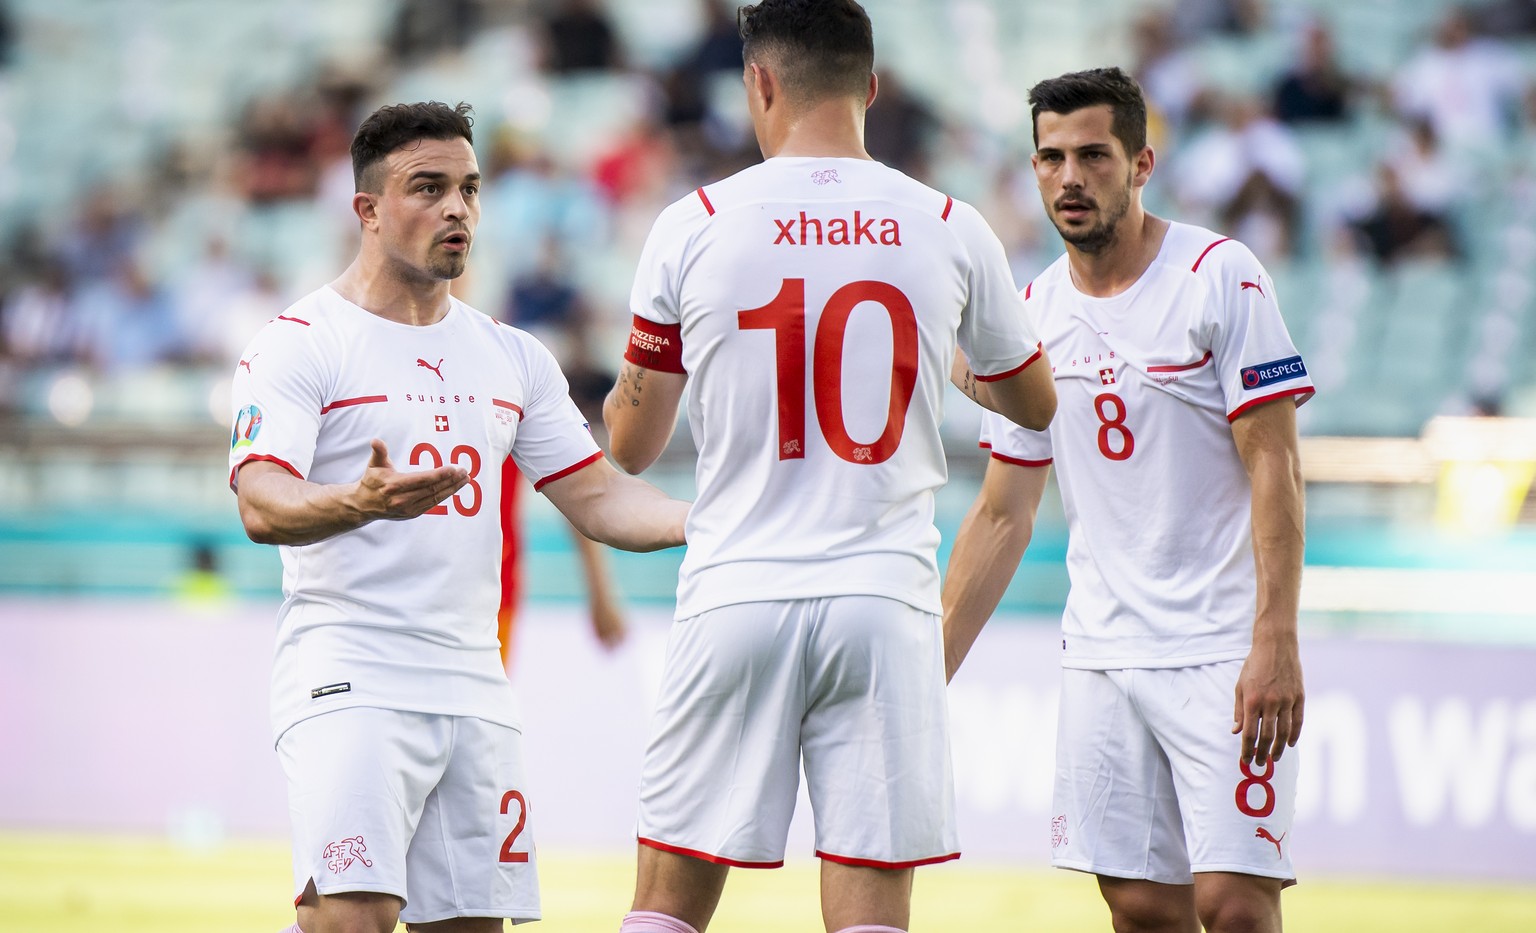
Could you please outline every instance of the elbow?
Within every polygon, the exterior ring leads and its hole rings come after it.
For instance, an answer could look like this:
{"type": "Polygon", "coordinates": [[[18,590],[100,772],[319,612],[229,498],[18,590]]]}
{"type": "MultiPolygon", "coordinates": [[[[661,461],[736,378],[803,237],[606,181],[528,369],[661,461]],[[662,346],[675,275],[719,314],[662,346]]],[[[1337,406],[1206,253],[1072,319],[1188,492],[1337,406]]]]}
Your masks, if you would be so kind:
{"type": "Polygon", "coordinates": [[[608,455],[618,467],[630,475],[639,474],[652,465],[659,455],[660,451],[638,442],[622,431],[616,434],[610,432],[608,455]]]}
{"type": "Polygon", "coordinates": [[[258,544],[279,544],[283,543],[276,529],[258,509],[242,504],[239,511],[243,528],[249,540],[258,544]]]}
{"type": "Polygon", "coordinates": [[[1047,397],[1036,400],[1022,413],[1022,417],[1014,420],[1022,427],[1034,431],[1045,431],[1052,422],[1057,409],[1057,400],[1055,395],[1052,391],[1047,397]]]}
{"type": "Polygon", "coordinates": [[[619,468],[629,475],[636,475],[642,472],[652,464],[655,459],[654,455],[647,456],[640,452],[614,445],[610,452],[610,457],[619,468]]]}

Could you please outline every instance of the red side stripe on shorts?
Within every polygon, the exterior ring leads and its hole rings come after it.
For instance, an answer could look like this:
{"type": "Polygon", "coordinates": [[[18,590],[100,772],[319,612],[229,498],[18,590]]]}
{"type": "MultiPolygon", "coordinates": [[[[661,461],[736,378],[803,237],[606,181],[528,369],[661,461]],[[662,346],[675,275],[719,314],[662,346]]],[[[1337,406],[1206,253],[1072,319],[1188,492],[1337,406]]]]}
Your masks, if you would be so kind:
{"type": "Polygon", "coordinates": [[[946,195],[946,203],[941,214],[941,220],[947,221],[947,219],[951,211],[953,203],[953,198],[946,195]]]}
{"type": "Polygon", "coordinates": [[[1228,236],[1212,243],[1205,248],[1192,266],[1192,272],[1197,271],[1206,255],[1217,246],[1232,239],[1228,236]]]}
{"type": "Polygon", "coordinates": [[[643,837],[639,837],[638,842],[642,845],[666,852],[688,856],[717,864],[743,868],[780,868],[785,863],[781,860],[770,862],[750,862],[730,859],[705,852],[671,845],[643,837]]]}
{"type": "Polygon", "coordinates": [[[696,192],[707,212],[711,216],[715,215],[715,210],[712,204],[706,194],[703,187],[698,187],[696,192]]]}
{"type": "Polygon", "coordinates": [[[957,852],[921,859],[907,861],[895,862],[839,856],[816,850],[815,855],[827,861],[855,867],[864,867],[891,870],[901,870],[958,859],[961,853],[957,852]]]}

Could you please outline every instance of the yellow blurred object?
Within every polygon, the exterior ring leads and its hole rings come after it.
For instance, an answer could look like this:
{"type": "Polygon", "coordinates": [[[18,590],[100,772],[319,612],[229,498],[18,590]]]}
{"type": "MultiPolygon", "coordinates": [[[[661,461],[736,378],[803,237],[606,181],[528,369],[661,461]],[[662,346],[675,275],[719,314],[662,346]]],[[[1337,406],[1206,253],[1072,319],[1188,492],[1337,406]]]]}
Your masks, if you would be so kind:
{"type": "Polygon", "coordinates": [[[1438,463],[1436,521],[1442,528],[1459,532],[1484,534],[1506,530],[1515,523],[1536,478],[1536,419],[1439,417],[1428,422],[1423,439],[1433,460],[1438,463]]]}

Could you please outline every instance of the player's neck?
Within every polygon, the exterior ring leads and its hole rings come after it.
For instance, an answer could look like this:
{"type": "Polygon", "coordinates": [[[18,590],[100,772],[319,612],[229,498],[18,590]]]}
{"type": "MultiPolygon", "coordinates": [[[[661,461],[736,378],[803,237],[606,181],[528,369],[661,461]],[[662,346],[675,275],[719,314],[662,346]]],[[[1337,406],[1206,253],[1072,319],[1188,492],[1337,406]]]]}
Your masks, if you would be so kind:
{"type": "Polygon", "coordinates": [[[1133,286],[1153,263],[1160,251],[1170,223],[1148,213],[1138,204],[1134,204],[1117,226],[1116,236],[1099,250],[1087,252],[1069,243],[1066,248],[1073,285],[1081,292],[1092,297],[1107,298],[1120,294],[1133,286]]]}
{"type": "Polygon", "coordinates": [[[383,264],[367,261],[361,256],[331,284],[331,288],[345,299],[384,319],[415,326],[424,326],[437,323],[446,315],[450,307],[450,282],[446,280],[417,281],[391,274],[383,264]]]}
{"type": "Polygon", "coordinates": [[[844,99],[832,99],[804,109],[787,118],[778,126],[771,128],[764,146],[764,157],[799,157],[872,159],[865,148],[863,112],[856,102],[844,99]]]}

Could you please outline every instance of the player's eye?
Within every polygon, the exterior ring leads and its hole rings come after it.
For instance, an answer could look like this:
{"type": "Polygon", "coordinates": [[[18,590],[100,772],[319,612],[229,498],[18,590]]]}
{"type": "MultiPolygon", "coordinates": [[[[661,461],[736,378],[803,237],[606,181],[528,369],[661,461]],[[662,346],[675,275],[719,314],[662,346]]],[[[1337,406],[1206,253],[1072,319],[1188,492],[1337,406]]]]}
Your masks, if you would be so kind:
{"type": "Polygon", "coordinates": [[[418,189],[422,193],[428,195],[434,195],[438,193],[440,188],[435,184],[427,184],[418,189]]]}
{"type": "Polygon", "coordinates": [[[470,197],[475,197],[478,193],[478,186],[474,185],[468,185],[463,188],[465,196],[470,197]]]}

